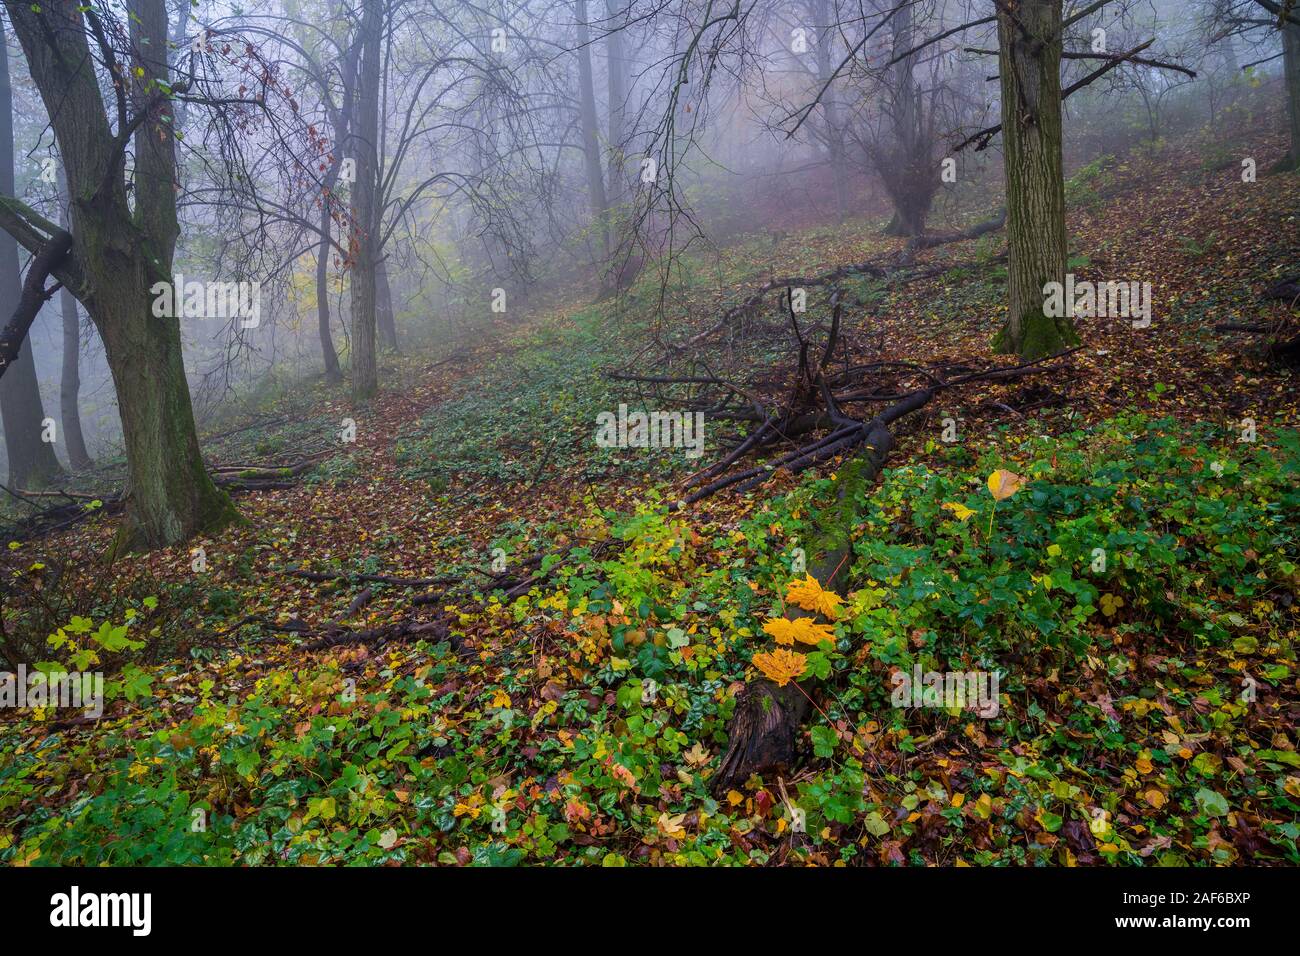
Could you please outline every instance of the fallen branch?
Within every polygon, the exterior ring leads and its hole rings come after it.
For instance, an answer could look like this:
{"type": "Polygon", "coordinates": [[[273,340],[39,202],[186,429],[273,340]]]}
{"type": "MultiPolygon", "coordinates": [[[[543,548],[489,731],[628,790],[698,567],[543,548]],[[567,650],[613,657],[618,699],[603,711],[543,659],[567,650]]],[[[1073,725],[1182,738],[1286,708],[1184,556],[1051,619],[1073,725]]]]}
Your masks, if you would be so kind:
{"type": "Polygon", "coordinates": [[[462,579],[453,577],[417,578],[406,578],[384,575],[357,573],[327,572],[319,572],[297,569],[287,569],[280,573],[315,582],[339,582],[356,584],[367,583],[375,583],[406,587],[424,587],[457,583],[462,579]]]}
{"type": "Polygon", "coordinates": [[[1002,207],[995,216],[964,231],[953,233],[924,235],[915,237],[909,241],[907,248],[910,251],[933,248],[939,246],[956,242],[972,240],[1000,230],[1005,226],[1007,214],[1006,208],[1002,207]]]}
{"type": "Polygon", "coordinates": [[[454,649],[459,650],[458,643],[451,634],[447,622],[441,619],[425,622],[407,618],[389,624],[361,631],[340,631],[329,634],[301,646],[302,650],[313,652],[346,645],[367,644],[383,641],[404,640],[429,636],[436,642],[450,640],[454,649]]]}

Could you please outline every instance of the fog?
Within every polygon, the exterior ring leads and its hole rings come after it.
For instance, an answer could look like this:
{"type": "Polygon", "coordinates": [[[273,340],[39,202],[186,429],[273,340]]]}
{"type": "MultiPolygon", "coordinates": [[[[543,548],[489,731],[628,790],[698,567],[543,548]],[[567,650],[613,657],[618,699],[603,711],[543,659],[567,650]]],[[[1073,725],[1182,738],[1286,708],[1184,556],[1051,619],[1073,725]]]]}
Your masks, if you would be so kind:
{"type": "MultiPolygon", "coordinates": [[[[1002,203],[999,145],[954,147],[998,122],[996,27],[978,24],[895,62],[909,48],[964,23],[990,19],[982,4],[953,2],[631,3],[389,3],[383,7],[378,163],[382,241],[380,310],[391,309],[397,344],[455,342],[492,317],[492,289],[506,290],[507,313],[547,290],[584,284],[615,293],[650,261],[670,282],[672,258],[688,248],[706,250],[754,233],[774,238],[817,224],[875,216],[906,232],[951,228],[989,216],[1002,203]]],[[[333,348],[349,360],[351,169],[337,170],[360,146],[353,113],[360,28],[356,10],[330,3],[258,3],[245,8],[202,2],[171,7],[169,60],[192,89],[176,101],[180,233],[173,271],[197,282],[257,282],[261,296],[258,324],[183,316],[186,370],[202,421],[220,417],[223,404],[274,379],[280,386],[324,373],[318,292],[326,292],[333,348]],[[322,210],[331,232],[320,283],[322,210]]],[[[1210,136],[1248,103],[1279,95],[1280,35],[1234,23],[1250,4],[1161,2],[1113,3],[1070,28],[1082,48],[1100,55],[1066,64],[1064,83],[1153,38],[1149,50],[1066,100],[1065,162],[1068,171],[1139,143],[1204,128],[1210,136]]],[[[52,172],[59,159],[50,125],[11,30],[6,30],[14,101],[16,196],[49,216],[65,207],[52,172]]],[[[81,424],[93,458],[111,459],[122,449],[114,391],[97,333],[82,309],[79,359],[81,424]]],[[[58,297],[43,307],[30,332],[43,404],[58,410],[64,338],[58,297]]]]}

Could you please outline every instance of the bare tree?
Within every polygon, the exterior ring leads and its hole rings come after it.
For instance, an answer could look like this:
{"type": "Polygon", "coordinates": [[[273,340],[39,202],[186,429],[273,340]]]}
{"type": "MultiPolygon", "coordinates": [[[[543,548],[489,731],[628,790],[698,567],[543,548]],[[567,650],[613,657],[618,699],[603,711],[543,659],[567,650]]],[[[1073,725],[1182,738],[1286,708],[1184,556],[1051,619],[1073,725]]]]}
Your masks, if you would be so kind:
{"type": "Polygon", "coordinates": [[[1260,44],[1270,42],[1280,36],[1282,52],[1269,55],[1244,65],[1243,69],[1281,58],[1283,62],[1283,82],[1286,98],[1286,113],[1289,136],[1288,154],[1276,167],[1275,172],[1300,168],[1300,6],[1293,0],[1219,0],[1212,14],[1213,36],[1217,39],[1245,36],[1260,44]]]}
{"type": "Polygon", "coordinates": [[[171,75],[167,61],[167,14],[163,0],[130,0],[125,23],[116,17],[113,6],[56,0],[42,5],[5,2],[32,76],[50,117],[69,187],[71,231],[62,229],[11,196],[0,197],[0,226],[33,255],[20,300],[0,338],[0,372],[9,367],[41,306],[62,284],[83,302],[99,330],[116,388],[128,460],[128,519],[118,543],[130,546],[168,545],[228,522],[236,513],[227,496],[212,483],[201,458],[181,351],[179,318],[154,314],[155,284],[172,282],[171,266],[177,231],[171,75]],[[134,148],[134,166],[129,199],[126,159],[127,148],[134,148]],[[52,290],[44,285],[51,274],[59,281],[52,290]]]}
{"type": "MultiPolygon", "coordinates": [[[[29,341],[23,341],[9,371],[0,382],[0,417],[3,421],[11,487],[20,488],[32,484],[41,484],[62,475],[63,471],[55,455],[53,443],[43,440],[48,433],[44,425],[45,415],[37,379],[34,355],[29,341]]],[[[13,112],[7,48],[0,36],[0,194],[13,195],[15,191],[13,112]]],[[[11,314],[21,297],[18,248],[11,236],[0,236],[0,310],[11,314]]]]}
{"type": "MultiPolygon", "coordinates": [[[[59,294],[62,331],[62,355],[60,389],[60,416],[69,463],[73,470],[83,470],[90,467],[92,461],[86,446],[82,428],[79,405],[80,387],[81,322],[77,301],[68,289],[62,288],[59,294]]],[[[69,226],[67,209],[68,205],[66,178],[60,169],[59,174],[61,225],[65,230],[69,226]]]]}

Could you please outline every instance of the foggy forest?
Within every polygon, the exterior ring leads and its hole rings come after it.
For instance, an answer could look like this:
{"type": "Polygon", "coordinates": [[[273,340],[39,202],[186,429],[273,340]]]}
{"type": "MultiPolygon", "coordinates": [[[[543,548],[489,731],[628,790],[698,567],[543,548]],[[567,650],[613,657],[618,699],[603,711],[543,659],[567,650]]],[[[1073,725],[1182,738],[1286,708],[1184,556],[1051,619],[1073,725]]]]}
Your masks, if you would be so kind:
{"type": "MultiPolygon", "coordinates": [[[[1272,0],[4,0],[0,71],[0,861],[10,867],[420,867],[1282,868],[1300,866],[1300,478],[1300,2],[1272,0]]],[[[73,887],[51,925],[95,926],[73,887]]]]}

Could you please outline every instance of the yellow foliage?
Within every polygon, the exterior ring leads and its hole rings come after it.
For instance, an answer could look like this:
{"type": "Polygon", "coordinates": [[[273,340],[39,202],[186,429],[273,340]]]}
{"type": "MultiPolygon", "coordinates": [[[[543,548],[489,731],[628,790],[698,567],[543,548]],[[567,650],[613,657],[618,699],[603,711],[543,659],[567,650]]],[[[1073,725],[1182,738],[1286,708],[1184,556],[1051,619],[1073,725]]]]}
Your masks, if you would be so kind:
{"type": "Polygon", "coordinates": [[[998,469],[991,474],[987,481],[988,487],[995,500],[1001,501],[1014,495],[1024,485],[1024,480],[1021,476],[1009,471],[998,469]]]}
{"type": "Polygon", "coordinates": [[[975,512],[975,511],[959,503],[953,502],[947,502],[942,505],[943,509],[951,511],[963,522],[970,518],[975,512]]]}
{"type": "Polygon", "coordinates": [[[782,649],[778,649],[772,652],[755,654],[753,658],[753,664],[769,679],[773,681],[779,686],[784,686],[791,680],[803,674],[806,670],[807,660],[805,656],[799,653],[782,649]]]}
{"type": "Polygon", "coordinates": [[[807,575],[804,580],[791,582],[787,591],[786,601],[806,610],[817,612],[832,620],[838,619],[842,599],[836,592],[824,590],[814,577],[807,575]]]}
{"type": "Polygon", "coordinates": [[[824,641],[834,641],[834,635],[831,625],[814,622],[811,617],[802,617],[793,621],[783,618],[772,619],[763,625],[763,630],[782,645],[792,645],[797,641],[815,646],[824,641]]]}

